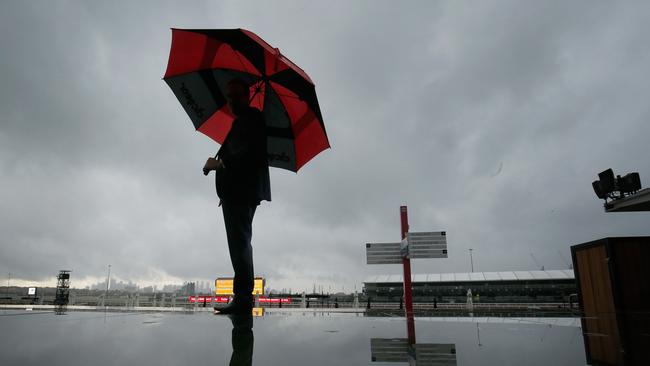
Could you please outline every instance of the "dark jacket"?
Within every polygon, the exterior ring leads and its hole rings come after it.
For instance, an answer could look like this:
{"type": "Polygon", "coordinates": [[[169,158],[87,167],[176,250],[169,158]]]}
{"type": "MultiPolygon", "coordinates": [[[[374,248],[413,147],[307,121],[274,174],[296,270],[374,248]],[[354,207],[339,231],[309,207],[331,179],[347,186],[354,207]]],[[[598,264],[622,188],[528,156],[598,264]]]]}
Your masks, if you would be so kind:
{"type": "Polygon", "coordinates": [[[266,128],[263,113],[256,108],[250,107],[243,113],[235,119],[227,136],[217,155],[223,162],[226,168],[216,171],[216,188],[219,198],[224,201],[254,204],[258,205],[262,200],[271,201],[269,171],[267,153],[267,141],[266,128]]]}

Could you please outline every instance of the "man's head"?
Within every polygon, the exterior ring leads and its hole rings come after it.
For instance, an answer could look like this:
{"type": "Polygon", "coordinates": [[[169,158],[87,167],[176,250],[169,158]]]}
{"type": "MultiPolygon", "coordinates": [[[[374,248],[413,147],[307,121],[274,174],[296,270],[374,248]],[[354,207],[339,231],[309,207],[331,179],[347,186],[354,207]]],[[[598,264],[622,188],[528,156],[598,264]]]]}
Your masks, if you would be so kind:
{"type": "Polygon", "coordinates": [[[250,92],[248,84],[242,79],[238,78],[234,78],[227,83],[226,92],[226,99],[231,111],[236,115],[238,115],[248,107],[249,105],[250,92]]]}

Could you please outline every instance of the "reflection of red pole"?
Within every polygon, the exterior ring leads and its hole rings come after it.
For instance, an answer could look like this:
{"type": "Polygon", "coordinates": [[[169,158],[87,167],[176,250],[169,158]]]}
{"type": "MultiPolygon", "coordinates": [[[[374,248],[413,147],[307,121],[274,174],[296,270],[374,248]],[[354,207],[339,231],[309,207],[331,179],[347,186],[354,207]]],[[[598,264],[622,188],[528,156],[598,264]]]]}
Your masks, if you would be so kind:
{"type": "Polygon", "coordinates": [[[411,314],[411,316],[407,316],[407,329],[409,344],[414,346],[416,341],[415,336],[415,331],[414,318],[411,314]]]}
{"type": "MultiPolygon", "coordinates": [[[[415,332],[413,318],[412,288],[411,281],[411,276],[410,259],[403,257],[402,261],[403,265],[403,276],[404,280],[403,283],[406,315],[407,319],[407,328],[409,341],[410,345],[415,343],[415,332]]],[[[401,237],[403,241],[406,237],[409,229],[407,211],[407,206],[400,206],[401,232],[401,237]]]]}

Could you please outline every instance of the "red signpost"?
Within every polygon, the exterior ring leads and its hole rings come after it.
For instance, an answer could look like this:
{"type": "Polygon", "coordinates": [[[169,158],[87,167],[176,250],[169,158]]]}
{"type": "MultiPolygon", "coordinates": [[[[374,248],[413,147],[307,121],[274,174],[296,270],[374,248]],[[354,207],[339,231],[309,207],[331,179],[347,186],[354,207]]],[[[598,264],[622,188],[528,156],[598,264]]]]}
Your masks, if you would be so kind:
{"type": "MultiPolygon", "coordinates": [[[[407,329],[410,344],[415,344],[415,332],[413,318],[412,286],[411,281],[411,276],[410,259],[407,255],[402,257],[403,269],[403,283],[406,318],[407,318],[407,329]]],[[[401,239],[405,241],[409,230],[407,208],[406,206],[401,206],[400,209],[401,231],[401,239]]]]}
{"type": "MultiPolygon", "coordinates": [[[[410,260],[420,258],[447,258],[447,239],[445,231],[416,232],[409,232],[408,215],[406,206],[400,206],[401,238],[401,242],[377,243],[366,243],[366,262],[371,265],[380,264],[397,264],[402,263],[403,267],[403,297],[405,305],[405,313],[407,321],[407,327],[410,345],[415,343],[415,333],[412,288],[412,280],[410,260]]],[[[402,302],[399,303],[401,308],[402,302]]]]}

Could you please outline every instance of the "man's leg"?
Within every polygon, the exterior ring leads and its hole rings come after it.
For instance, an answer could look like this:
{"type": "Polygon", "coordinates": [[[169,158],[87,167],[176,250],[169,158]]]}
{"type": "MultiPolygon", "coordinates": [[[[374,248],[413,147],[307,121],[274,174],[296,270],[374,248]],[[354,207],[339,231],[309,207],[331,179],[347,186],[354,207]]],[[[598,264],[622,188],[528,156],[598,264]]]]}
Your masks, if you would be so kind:
{"type": "Polygon", "coordinates": [[[252,293],[254,285],[254,273],[251,241],[252,235],[252,223],[256,206],[243,203],[229,202],[223,201],[222,208],[227,236],[229,250],[231,261],[234,271],[233,291],[236,299],[247,301],[252,301],[252,293]]]}

